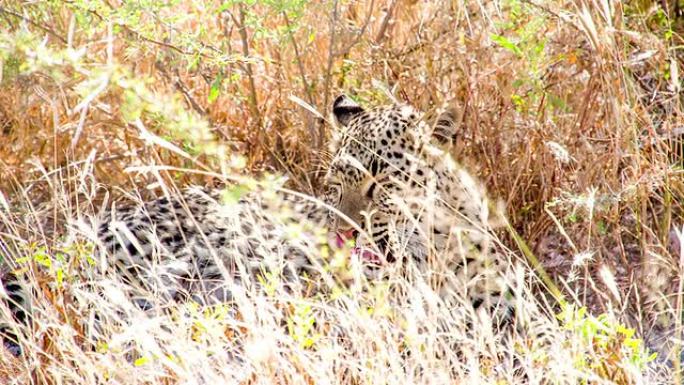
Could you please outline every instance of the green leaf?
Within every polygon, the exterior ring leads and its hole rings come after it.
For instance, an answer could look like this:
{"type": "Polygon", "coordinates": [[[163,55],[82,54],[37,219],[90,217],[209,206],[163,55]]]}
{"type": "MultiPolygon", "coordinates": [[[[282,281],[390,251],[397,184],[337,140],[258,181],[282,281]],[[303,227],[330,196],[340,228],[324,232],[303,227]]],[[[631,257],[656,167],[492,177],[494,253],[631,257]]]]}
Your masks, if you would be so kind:
{"type": "Polygon", "coordinates": [[[209,94],[207,99],[209,103],[213,103],[216,100],[220,93],[221,83],[222,85],[223,75],[219,73],[215,80],[212,82],[209,94]]]}
{"type": "Polygon", "coordinates": [[[52,267],[52,262],[49,256],[45,254],[41,253],[34,256],[34,260],[40,265],[49,269],[50,268],[52,267]]]}
{"type": "Polygon", "coordinates": [[[132,90],[128,89],[124,91],[123,98],[123,102],[120,109],[123,118],[126,122],[130,122],[135,120],[139,118],[142,114],[143,110],[143,103],[139,96],[132,90]]]}
{"type": "Polygon", "coordinates": [[[225,190],[223,196],[223,202],[228,205],[237,204],[241,197],[248,193],[250,190],[249,186],[242,184],[231,187],[225,190]]]}
{"type": "Polygon", "coordinates": [[[216,13],[219,14],[226,10],[232,6],[233,6],[233,1],[226,1],[217,9],[216,13]]]}
{"type": "Polygon", "coordinates": [[[62,269],[61,268],[57,270],[56,277],[57,283],[60,288],[63,286],[64,277],[64,273],[62,269]]]}
{"type": "Polygon", "coordinates": [[[490,38],[497,44],[515,54],[518,56],[522,56],[522,52],[520,48],[514,43],[507,38],[503,36],[495,34],[490,34],[490,38]]]}
{"type": "Polygon", "coordinates": [[[150,360],[148,357],[144,356],[139,358],[134,361],[134,366],[139,367],[144,365],[150,361],[150,360]]]}

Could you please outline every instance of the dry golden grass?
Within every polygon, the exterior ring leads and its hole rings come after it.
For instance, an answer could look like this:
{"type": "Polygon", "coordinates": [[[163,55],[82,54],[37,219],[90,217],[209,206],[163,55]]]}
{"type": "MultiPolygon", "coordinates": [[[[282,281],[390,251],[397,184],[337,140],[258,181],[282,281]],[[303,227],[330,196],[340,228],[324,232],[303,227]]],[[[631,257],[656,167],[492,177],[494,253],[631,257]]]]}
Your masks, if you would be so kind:
{"type": "MultiPolygon", "coordinates": [[[[654,365],[670,365],[669,381],[681,381],[680,360],[684,207],[684,116],[681,72],[684,65],[684,12],[680,1],[592,1],[474,0],[465,2],[386,0],[357,2],[241,1],[122,1],[10,2],[0,4],[0,201],[3,255],[26,255],[31,243],[58,246],[71,218],[98,210],[103,200],[137,188],[146,196],[160,182],[214,184],[224,181],[196,171],[256,175],[271,170],[288,176],[293,189],[316,194],[330,127],[326,121],[332,99],[344,91],[369,104],[389,101],[390,95],[427,112],[448,104],[458,111],[460,130],[452,154],[485,182],[491,195],[504,202],[512,231],[500,235],[514,258],[525,258],[514,232],[526,244],[528,257],[536,257],[568,297],[597,314],[607,312],[635,329],[660,355],[654,365]],[[139,170],[154,165],[196,170],[189,172],[139,170]]],[[[328,349],[307,350],[263,323],[251,330],[287,354],[263,357],[241,381],[257,383],[369,383],[408,382],[390,362],[401,359],[391,347],[401,341],[392,317],[379,317],[370,330],[359,316],[329,310],[322,320],[336,319],[345,333],[362,341],[355,355],[331,342],[328,349]],[[334,366],[346,360],[358,367],[334,366]]],[[[21,368],[36,383],[78,383],[98,383],[115,372],[122,383],[186,383],[203,370],[175,364],[135,365],[121,357],[97,357],[61,335],[46,333],[43,342],[22,361],[0,359],[0,380],[21,368]]],[[[555,373],[557,383],[640,383],[657,370],[650,368],[638,374],[593,368],[584,372],[563,359],[569,350],[584,353],[585,344],[571,341],[567,347],[555,342],[525,368],[530,383],[555,373]]],[[[433,373],[460,373],[464,383],[516,380],[488,369],[480,348],[473,348],[457,369],[444,370],[444,351],[413,358],[425,375],[413,373],[415,382],[433,373]]],[[[175,343],[174,334],[156,328],[162,352],[191,351],[184,359],[206,369],[208,383],[237,369],[224,357],[206,360],[206,346],[175,343]]],[[[31,279],[47,296],[36,300],[58,312],[66,307],[37,268],[31,279]]],[[[619,348],[597,348],[588,353],[601,362],[620,366],[619,348]]],[[[549,304],[538,328],[563,333],[550,313],[559,311],[549,304]]],[[[456,331],[465,321],[435,309],[430,326],[450,319],[456,331]]],[[[509,348],[494,351],[504,356],[502,374],[514,367],[509,348]]],[[[46,314],[56,330],[69,324],[62,315],[46,314]]],[[[427,336],[426,345],[441,343],[433,336],[427,336]]],[[[447,383],[437,375],[426,382],[447,383]]]]}

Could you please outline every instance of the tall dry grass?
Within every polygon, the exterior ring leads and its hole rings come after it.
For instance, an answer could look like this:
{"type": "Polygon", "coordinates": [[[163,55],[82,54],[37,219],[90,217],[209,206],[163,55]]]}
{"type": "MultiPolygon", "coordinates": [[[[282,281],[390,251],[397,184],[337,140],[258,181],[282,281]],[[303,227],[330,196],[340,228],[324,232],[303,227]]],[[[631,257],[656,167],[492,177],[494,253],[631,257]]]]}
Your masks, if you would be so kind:
{"type": "MultiPolygon", "coordinates": [[[[426,330],[414,330],[420,341],[409,358],[401,357],[405,334],[395,316],[382,315],[369,319],[352,311],[371,299],[343,297],[341,306],[316,308],[317,328],[335,324],[351,342],[352,349],[331,338],[313,348],[298,345],[286,328],[273,327],[282,315],[268,299],[257,296],[244,306],[259,316],[247,323],[233,316],[210,318],[217,330],[237,330],[241,340],[255,341],[249,368],[227,356],[224,338],[192,340],[192,327],[206,314],[185,313],[148,319],[132,309],[125,319],[142,319],[133,330],[111,326],[132,341],[151,336],[154,361],[135,362],[112,348],[103,353],[82,348],[79,329],[58,310],[67,307],[44,268],[28,264],[42,323],[27,335],[41,337],[24,343],[28,355],[2,360],[3,372],[31,376],[34,383],[91,383],[109,381],[151,383],[235,382],[326,383],[447,382],[444,375],[468,383],[517,382],[515,375],[525,375],[530,382],[646,383],[658,365],[669,365],[670,381],[679,381],[682,301],[682,134],[682,8],[678,1],[518,1],[416,2],[399,0],[355,2],[150,2],[7,2],[0,5],[0,136],[3,259],[36,255],[42,245],[54,256],[75,218],[96,213],[104,202],[136,189],[143,197],[154,196],[159,184],[219,184],[223,181],[198,171],[258,175],[270,170],[289,176],[292,188],[317,193],[329,126],[326,122],[330,102],[338,92],[349,92],[368,104],[387,102],[389,94],[426,112],[448,104],[459,111],[460,129],[452,153],[485,182],[491,195],[504,203],[512,231],[500,235],[514,258],[537,258],[570,300],[629,325],[660,355],[646,370],[625,369],[620,346],[601,347],[578,337],[548,338],[567,334],[551,314],[560,310],[553,304],[528,304],[543,333],[538,342],[501,344],[483,328],[474,336],[464,334],[466,320],[440,307],[422,313],[409,305],[428,294],[419,287],[407,287],[403,318],[421,320],[426,330]],[[466,351],[456,355],[436,330],[448,330],[466,351]],[[416,368],[408,379],[402,361],[416,368]],[[566,357],[589,357],[581,366],[566,357]],[[540,346],[538,356],[525,351],[540,346]],[[522,374],[512,370],[523,361],[522,374]]],[[[107,309],[107,303],[90,298],[97,308],[107,309]]]]}

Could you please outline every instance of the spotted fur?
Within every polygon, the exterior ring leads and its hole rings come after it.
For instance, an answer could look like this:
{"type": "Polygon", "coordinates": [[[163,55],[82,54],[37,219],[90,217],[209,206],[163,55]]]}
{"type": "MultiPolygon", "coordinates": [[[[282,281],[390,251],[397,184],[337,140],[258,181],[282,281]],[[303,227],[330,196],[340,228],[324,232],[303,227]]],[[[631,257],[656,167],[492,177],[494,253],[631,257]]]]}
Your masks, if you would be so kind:
{"type": "MultiPolygon", "coordinates": [[[[315,277],[325,263],[323,248],[336,247],[325,226],[331,214],[313,198],[298,193],[280,192],[269,188],[255,187],[251,192],[243,193],[243,187],[211,190],[193,187],[176,194],[141,203],[126,201],[117,203],[93,225],[92,240],[95,244],[94,265],[83,270],[85,277],[75,290],[86,290],[100,296],[108,296],[106,282],[122,280],[127,284],[124,290],[141,309],[149,309],[151,301],[158,304],[191,299],[203,303],[231,301],[238,290],[243,294],[261,288],[263,280],[271,278],[285,290],[305,290],[312,282],[306,277],[315,277]]],[[[30,297],[20,277],[6,270],[0,277],[4,293],[0,290],[0,297],[18,322],[25,322],[30,309],[30,297]]],[[[15,341],[17,334],[0,324],[0,340],[4,333],[7,346],[13,351],[20,351],[15,341]]],[[[86,225],[84,233],[92,226],[86,225]]]]}
{"type": "Polygon", "coordinates": [[[155,283],[166,290],[170,299],[180,294],[209,293],[224,301],[234,285],[253,285],[258,282],[258,276],[266,272],[282,275],[287,280],[297,280],[305,272],[321,266],[324,261],[310,259],[331,243],[325,226],[330,214],[313,198],[296,194],[268,192],[261,189],[243,195],[237,202],[223,202],[224,191],[189,188],[179,196],[170,198],[164,197],[138,205],[128,205],[111,211],[99,226],[97,241],[106,259],[105,263],[117,265],[117,270],[147,285],[155,283]]]}

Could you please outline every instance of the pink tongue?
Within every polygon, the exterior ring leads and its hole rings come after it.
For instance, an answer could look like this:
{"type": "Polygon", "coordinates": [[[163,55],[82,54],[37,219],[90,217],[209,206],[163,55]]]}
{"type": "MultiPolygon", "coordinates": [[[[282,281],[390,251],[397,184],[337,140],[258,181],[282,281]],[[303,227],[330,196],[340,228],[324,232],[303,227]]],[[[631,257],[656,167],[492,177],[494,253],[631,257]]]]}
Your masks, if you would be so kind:
{"type": "Polygon", "coordinates": [[[354,239],[354,231],[355,230],[351,229],[343,232],[337,232],[336,235],[336,243],[337,247],[343,247],[347,240],[351,240],[354,239]]]}
{"type": "Polygon", "coordinates": [[[352,256],[362,259],[360,260],[372,265],[381,266],[383,263],[382,259],[378,255],[372,251],[368,249],[360,247],[356,247],[352,249],[352,256]]]}
{"type": "MultiPolygon", "coordinates": [[[[359,258],[362,261],[374,265],[379,266],[383,264],[382,259],[376,254],[372,251],[368,249],[361,247],[356,246],[351,251],[352,258],[353,257],[359,258]]],[[[347,240],[355,239],[355,231],[352,229],[345,231],[336,233],[336,243],[337,247],[343,247],[347,240]]]]}

